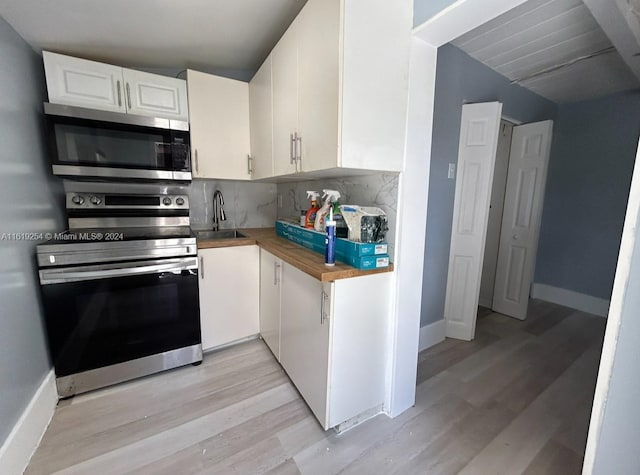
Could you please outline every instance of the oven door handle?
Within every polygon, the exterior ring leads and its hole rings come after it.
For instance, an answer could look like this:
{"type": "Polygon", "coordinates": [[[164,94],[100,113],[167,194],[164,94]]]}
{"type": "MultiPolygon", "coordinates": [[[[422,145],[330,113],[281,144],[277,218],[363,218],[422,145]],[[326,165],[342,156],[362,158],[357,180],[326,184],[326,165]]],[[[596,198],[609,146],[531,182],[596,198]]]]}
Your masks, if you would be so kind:
{"type": "Polygon", "coordinates": [[[171,262],[140,266],[109,268],[100,269],[100,266],[94,266],[90,269],[83,271],[77,268],[58,269],[40,270],[40,283],[44,285],[110,278],[124,277],[147,274],[166,273],[164,272],[179,274],[185,270],[196,270],[198,266],[196,257],[176,260],[171,262]]]}

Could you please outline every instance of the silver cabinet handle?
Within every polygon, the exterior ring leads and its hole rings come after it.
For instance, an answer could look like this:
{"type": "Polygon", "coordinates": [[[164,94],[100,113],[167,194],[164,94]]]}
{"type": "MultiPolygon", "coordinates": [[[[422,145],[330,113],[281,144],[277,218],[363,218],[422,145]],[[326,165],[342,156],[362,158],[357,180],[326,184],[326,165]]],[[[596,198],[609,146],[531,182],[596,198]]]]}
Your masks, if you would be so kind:
{"type": "Polygon", "coordinates": [[[117,80],[117,90],[118,102],[118,106],[120,107],[122,106],[121,93],[121,87],[120,80],[117,80]]]}
{"type": "Polygon", "coordinates": [[[197,174],[199,171],[199,164],[198,155],[198,151],[199,150],[195,149],[195,169],[197,174]]]}
{"type": "Polygon", "coordinates": [[[302,157],[302,138],[301,136],[297,136],[296,142],[296,152],[297,150],[296,156],[296,160],[297,164],[299,162],[300,167],[299,171],[302,171],[302,167],[301,163],[302,157]]]}
{"type": "Polygon", "coordinates": [[[290,164],[292,164],[296,163],[295,160],[296,160],[294,154],[294,134],[290,134],[290,164]]]}
{"type": "Polygon", "coordinates": [[[323,325],[326,319],[326,311],[325,313],[326,307],[326,302],[328,298],[328,296],[324,290],[322,290],[321,297],[321,320],[320,318],[321,325],[323,325]]]}
{"type": "Polygon", "coordinates": [[[131,109],[132,107],[131,102],[130,85],[127,81],[126,86],[126,91],[128,103],[128,108],[131,109]]]}
{"type": "Polygon", "coordinates": [[[274,262],[274,286],[278,285],[279,281],[278,275],[279,275],[280,264],[278,262],[274,262]]]}
{"type": "Polygon", "coordinates": [[[247,167],[248,173],[250,176],[253,175],[253,165],[252,167],[253,158],[250,156],[252,155],[247,155],[247,167]]]}
{"type": "Polygon", "coordinates": [[[204,261],[202,255],[200,258],[200,274],[202,279],[204,279],[205,275],[204,274],[204,261]]]}

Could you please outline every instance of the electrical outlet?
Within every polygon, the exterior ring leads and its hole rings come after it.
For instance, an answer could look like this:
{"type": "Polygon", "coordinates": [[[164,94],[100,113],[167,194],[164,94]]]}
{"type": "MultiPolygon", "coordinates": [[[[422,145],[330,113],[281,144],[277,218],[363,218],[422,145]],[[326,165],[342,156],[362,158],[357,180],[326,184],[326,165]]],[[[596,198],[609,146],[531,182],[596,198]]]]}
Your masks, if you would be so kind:
{"type": "Polygon", "coordinates": [[[448,179],[455,179],[456,168],[456,164],[454,163],[449,163],[448,169],[448,173],[447,175],[448,179]]]}
{"type": "Polygon", "coordinates": [[[280,210],[283,206],[282,194],[278,194],[277,197],[278,208],[280,208],[280,210]]]}

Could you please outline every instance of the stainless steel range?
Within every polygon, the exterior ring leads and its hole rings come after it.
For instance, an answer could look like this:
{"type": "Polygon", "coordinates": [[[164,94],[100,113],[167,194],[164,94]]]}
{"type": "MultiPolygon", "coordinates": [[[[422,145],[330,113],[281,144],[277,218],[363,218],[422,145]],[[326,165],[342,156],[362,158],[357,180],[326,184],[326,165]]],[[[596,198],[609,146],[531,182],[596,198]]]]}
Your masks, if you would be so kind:
{"type": "Polygon", "coordinates": [[[198,297],[198,268],[196,240],[190,233],[188,196],[181,189],[150,194],[133,193],[128,189],[115,187],[117,192],[68,191],[66,203],[70,231],[58,236],[58,240],[36,247],[50,351],[55,368],[59,396],[65,397],[167,369],[201,361],[202,354],[198,297]]]}

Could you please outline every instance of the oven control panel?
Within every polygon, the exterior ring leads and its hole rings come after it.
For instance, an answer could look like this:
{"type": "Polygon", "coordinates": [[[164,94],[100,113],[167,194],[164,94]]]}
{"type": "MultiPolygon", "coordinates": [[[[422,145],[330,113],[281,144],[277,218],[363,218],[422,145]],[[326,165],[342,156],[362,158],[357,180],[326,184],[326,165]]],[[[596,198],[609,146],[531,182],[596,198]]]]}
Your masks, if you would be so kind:
{"type": "Polygon", "coordinates": [[[85,209],[139,209],[143,210],[158,209],[171,209],[188,210],[189,206],[188,195],[173,195],[169,194],[161,195],[135,195],[113,194],[87,193],[74,193],[66,194],[66,208],[70,210],[85,209]]]}

